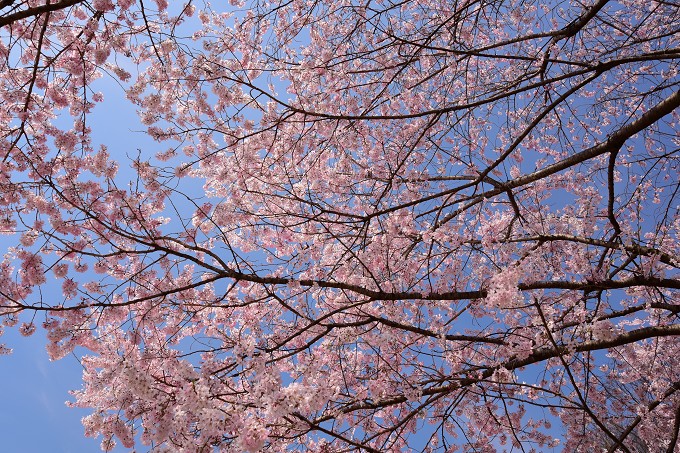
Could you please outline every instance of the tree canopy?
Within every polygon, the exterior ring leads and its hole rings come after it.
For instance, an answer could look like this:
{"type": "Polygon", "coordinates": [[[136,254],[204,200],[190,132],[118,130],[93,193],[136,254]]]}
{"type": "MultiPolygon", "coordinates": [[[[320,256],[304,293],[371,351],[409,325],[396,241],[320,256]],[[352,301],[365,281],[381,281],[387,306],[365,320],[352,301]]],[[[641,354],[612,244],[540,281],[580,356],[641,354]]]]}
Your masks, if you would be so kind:
{"type": "Polygon", "coordinates": [[[499,451],[678,452],[680,424],[680,163],[680,5],[671,0],[335,0],[291,0],[169,3],[165,0],[12,0],[0,2],[0,231],[7,246],[0,264],[0,315],[3,325],[29,335],[41,327],[47,330],[49,356],[57,360],[76,350],[85,369],[73,404],[93,410],[83,421],[87,436],[101,436],[103,451],[116,445],[159,452],[342,452],[492,452],[499,451]],[[117,96],[135,106],[142,131],[101,144],[96,131],[108,126],[91,118],[117,96]],[[156,141],[137,150],[134,140],[142,134],[156,141]]]}

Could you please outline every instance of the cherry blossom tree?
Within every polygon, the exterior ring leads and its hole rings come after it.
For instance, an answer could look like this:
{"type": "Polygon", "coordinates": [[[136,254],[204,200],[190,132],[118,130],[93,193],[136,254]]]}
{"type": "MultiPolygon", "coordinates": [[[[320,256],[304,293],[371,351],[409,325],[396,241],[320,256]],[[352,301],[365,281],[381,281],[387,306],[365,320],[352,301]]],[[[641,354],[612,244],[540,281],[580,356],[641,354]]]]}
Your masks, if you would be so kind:
{"type": "Polygon", "coordinates": [[[159,0],[14,0],[0,3],[0,230],[11,243],[0,266],[0,318],[27,336],[41,326],[47,331],[49,356],[55,360],[77,351],[85,370],[72,404],[93,410],[83,421],[87,436],[101,436],[103,451],[117,444],[146,451],[473,452],[509,451],[680,452],[680,222],[679,205],[680,5],[671,0],[455,0],[231,1],[229,5],[159,0]],[[136,132],[118,142],[99,143],[93,112],[104,110],[112,96],[125,97],[139,112],[141,130],[156,142],[135,152],[136,132]],[[102,80],[119,88],[101,93],[102,80]]]}

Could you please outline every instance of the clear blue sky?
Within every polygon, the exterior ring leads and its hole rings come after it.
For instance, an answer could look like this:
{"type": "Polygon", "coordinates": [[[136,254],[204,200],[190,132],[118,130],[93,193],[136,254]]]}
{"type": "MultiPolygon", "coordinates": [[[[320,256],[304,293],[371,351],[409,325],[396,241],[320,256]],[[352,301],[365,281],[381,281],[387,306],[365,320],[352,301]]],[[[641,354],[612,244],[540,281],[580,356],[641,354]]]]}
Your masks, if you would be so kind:
{"type": "MultiPolygon", "coordinates": [[[[50,362],[45,349],[46,341],[44,331],[38,330],[32,337],[24,338],[14,328],[5,330],[2,340],[15,350],[12,355],[0,356],[0,386],[2,394],[2,403],[0,407],[0,449],[1,453],[71,453],[98,452],[100,439],[85,438],[80,419],[91,411],[71,408],[65,406],[65,401],[72,399],[67,391],[80,388],[81,378],[81,367],[75,357],[70,356],[58,361],[50,362]]],[[[0,244],[4,249],[7,245],[0,236],[0,244]]]]}

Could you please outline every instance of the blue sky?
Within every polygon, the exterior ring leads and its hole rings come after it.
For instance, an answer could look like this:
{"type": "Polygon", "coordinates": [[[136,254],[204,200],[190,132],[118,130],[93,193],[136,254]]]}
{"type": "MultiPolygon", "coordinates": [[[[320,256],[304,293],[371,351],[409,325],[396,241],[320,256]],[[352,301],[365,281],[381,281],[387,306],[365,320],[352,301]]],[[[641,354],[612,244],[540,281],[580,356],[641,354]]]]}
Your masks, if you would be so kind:
{"type": "MultiPolygon", "coordinates": [[[[72,399],[67,391],[81,387],[81,366],[73,355],[54,362],[49,361],[45,348],[46,342],[44,331],[39,329],[32,337],[24,338],[19,335],[15,328],[7,329],[1,339],[15,351],[10,355],[0,357],[0,385],[2,389],[2,405],[0,411],[0,450],[4,453],[41,453],[46,452],[57,453],[94,452],[101,451],[99,447],[100,439],[85,438],[80,419],[91,411],[66,407],[65,401],[72,399]]],[[[0,237],[0,244],[4,249],[7,244],[0,237]]]]}

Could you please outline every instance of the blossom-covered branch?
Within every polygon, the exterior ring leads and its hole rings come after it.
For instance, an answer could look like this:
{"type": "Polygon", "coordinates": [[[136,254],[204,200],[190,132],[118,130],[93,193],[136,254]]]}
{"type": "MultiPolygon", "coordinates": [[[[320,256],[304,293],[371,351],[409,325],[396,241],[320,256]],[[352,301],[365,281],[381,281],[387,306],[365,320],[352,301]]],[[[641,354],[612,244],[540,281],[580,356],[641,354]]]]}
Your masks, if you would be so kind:
{"type": "Polygon", "coordinates": [[[0,4],[0,230],[9,244],[0,263],[0,315],[3,325],[30,336],[40,324],[47,331],[49,357],[58,359],[78,350],[85,374],[72,404],[93,411],[83,420],[87,436],[101,436],[104,451],[116,445],[151,451],[377,451],[676,451],[679,431],[680,237],[679,195],[680,9],[666,1],[599,0],[582,2],[478,1],[233,1],[228,5],[125,0],[20,0],[0,4]],[[137,132],[112,140],[96,115],[125,100],[139,114],[137,132]]]}

